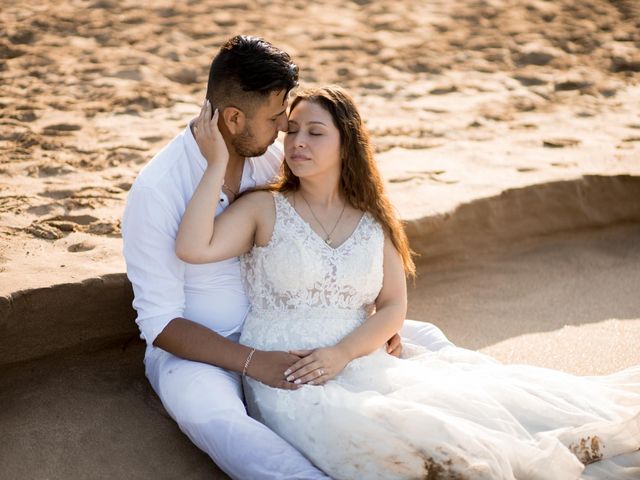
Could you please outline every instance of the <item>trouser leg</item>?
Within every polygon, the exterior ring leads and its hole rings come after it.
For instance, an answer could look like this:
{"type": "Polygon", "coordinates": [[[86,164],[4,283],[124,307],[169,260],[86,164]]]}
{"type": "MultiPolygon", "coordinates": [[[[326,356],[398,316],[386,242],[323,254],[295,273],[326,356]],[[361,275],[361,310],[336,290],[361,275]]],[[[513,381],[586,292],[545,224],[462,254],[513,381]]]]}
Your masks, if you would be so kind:
{"type": "Polygon", "coordinates": [[[239,375],[214,366],[185,360],[162,351],[155,359],[147,362],[147,376],[169,414],[195,445],[208,454],[219,467],[234,479],[324,479],[328,478],[308,461],[303,455],[272,431],[248,415],[242,400],[242,390],[239,375]]]}

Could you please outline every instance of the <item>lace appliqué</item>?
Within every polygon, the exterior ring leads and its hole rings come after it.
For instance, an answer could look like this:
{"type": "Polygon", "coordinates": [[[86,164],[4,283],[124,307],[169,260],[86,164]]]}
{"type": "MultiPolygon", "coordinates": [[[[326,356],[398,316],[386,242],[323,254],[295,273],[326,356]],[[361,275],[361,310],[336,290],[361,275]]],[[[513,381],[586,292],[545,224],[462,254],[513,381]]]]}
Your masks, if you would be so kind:
{"type": "Polygon", "coordinates": [[[374,302],[382,285],[382,249],[384,238],[381,227],[370,215],[365,213],[351,236],[339,247],[333,248],[326,244],[296,212],[285,197],[276,193],[274,197],[276,208],[276,221],[270,242],[264,247],[255,247],[241,258],[242,273],[247,293],[253,306],[263,309],[289,309],[303,307],[326,307],[356,309],[374,302]]]}

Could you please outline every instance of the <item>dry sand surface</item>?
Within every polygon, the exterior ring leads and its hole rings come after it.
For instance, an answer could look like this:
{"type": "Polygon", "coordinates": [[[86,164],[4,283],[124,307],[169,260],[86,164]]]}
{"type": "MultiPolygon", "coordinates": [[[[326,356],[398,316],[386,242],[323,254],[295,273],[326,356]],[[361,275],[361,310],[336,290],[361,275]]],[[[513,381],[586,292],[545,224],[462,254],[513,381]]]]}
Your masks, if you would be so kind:
{"type": "Polygon", "coordinates": [[[203,97],[209,62],[223,41],[238,32],[263,36],[291,53],[300,66],[302,85],[340,83],[354,94],[375,140],[378,157],[390,193],[407,225],[414,248],[420,253],[420,276],[411,297],[411,317],[436,322],[458,345],[481,350],[507,362],[526,362],[584,374],[603,374],[640,362],[640,45],[640,4],[635,0],[337,1],[231,1],[141,2],[108,0],[0,2],[0,425],[10,441],[0,448],[0,478],[106,478],[109,467],[116,478],[208,478],[216,468],[188,444],[158,406],[142,377],[141,345],[135,338],[130,288],[123,273],[119,220],[128,190],[141,167],[194,116],[203,97]],[[169,468],[165,459],[172,448],[178,450],[169,468]],[[112,419],[129,409],[121,423],[112,419]],[[44,398],[60,399],[52,407],[44,398]]]}

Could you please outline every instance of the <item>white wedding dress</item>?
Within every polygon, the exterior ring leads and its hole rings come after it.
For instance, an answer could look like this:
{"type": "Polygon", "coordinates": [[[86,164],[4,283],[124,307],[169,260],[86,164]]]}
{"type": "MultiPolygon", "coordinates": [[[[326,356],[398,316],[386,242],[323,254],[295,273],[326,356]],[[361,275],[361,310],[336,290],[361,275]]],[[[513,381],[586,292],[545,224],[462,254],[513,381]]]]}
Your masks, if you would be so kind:
{"type": "MultiPolygon", "coordinates": [[[[397,359],[380,350],[350,362],[341,374],[323,386],[305,386],[295,391],[274,389],[247,377],[245,390],[250,413],[290,442],[327,474],[336,479],[511,479],[526,480],[615,479],[640,479],[640,366],[605,377],[579,377],[552,370],[522,365],[503,365],[482,354],[451,346],[434,353],[414,347],[410,359],[397,359]]],[[[245,284],[252,306],[240,337],[243,344],[266,350],[310,349],[333,345],[365,321],[383,283],[383,233],[379,224],[366,213],[349,239],[337,248],[330,247],[305,223],[282,194],[274,194],[277,218],[269,245],[254,248],[240,260],[245,284]]]]}

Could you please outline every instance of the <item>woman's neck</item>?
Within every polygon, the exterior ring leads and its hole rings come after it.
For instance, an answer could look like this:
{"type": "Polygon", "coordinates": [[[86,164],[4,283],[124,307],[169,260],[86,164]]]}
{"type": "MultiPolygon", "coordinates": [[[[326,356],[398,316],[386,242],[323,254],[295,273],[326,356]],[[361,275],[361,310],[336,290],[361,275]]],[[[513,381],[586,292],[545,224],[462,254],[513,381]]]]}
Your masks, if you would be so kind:
{"type": "Polygon", "coordinates": [[[338,182],[332,183],[331,184],[324,179],[324,181],[314,181],[310,179],[301,179],[299,188],[300,192],[308,202],[327,208],[337,204],[342,204],[343,201],[338,182]]]}

